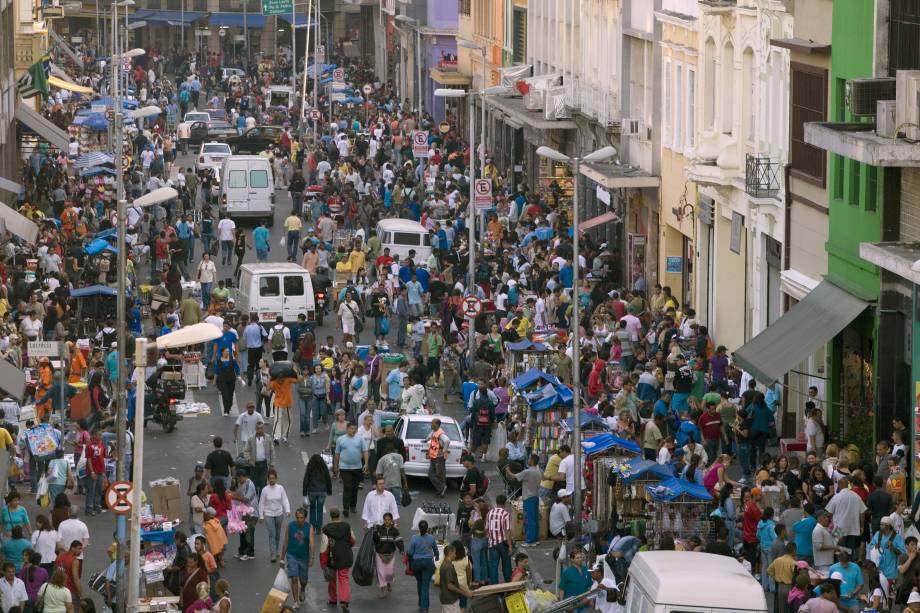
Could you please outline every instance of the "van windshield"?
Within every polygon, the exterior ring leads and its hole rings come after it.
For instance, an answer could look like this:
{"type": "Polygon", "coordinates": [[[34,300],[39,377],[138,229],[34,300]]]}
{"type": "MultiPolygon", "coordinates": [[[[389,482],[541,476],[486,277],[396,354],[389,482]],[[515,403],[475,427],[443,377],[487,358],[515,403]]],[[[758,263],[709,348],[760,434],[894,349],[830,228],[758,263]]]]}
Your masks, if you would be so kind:
{"type": "Polygon", "coordinates": [[[250,173],[250,186],[253,188],[265,188],[269,187],[268,174],[266,170],[252,170],[250,173]]]}

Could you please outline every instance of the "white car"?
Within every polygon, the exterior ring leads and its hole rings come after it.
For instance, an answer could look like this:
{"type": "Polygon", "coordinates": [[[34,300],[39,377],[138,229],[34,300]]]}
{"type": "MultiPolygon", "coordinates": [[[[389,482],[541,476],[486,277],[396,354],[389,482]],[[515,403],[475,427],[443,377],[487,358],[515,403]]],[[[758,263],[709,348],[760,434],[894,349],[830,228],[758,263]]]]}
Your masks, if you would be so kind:
{"type": "Polygon", "coordinates": [[[446,475],[448,479],[462,479],[466,473],[466,469],[461,462],[461,458],[467,453],[458,423],[451,417],[439,415],[429,415],[408,414],[399,417],[394,426],[395,436],[403,441],[407,452],[404,465],[406,476],[427,477],[429,469],[429,461],[427,457],[428,444],[426,440],[431,430],[431,421],[436,418],[441,420],[441,427],[450,441],[450,447],[449,456],[446,463],[446,475]]]}
{"type": "Polygon", "coordinates": [[[212,169],[219,171],[225,159],[233,155],[228,144],[216,142],[207,142],[202,144],[195,165],[196,172],[200,174],[206,170],[212,169]]]}

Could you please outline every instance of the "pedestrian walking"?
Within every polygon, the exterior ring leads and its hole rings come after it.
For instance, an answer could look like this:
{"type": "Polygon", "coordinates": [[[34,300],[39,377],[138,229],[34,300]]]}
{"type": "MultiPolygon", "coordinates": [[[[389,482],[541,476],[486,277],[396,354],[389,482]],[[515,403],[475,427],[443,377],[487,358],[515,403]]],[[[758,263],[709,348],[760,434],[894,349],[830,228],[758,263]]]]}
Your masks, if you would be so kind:
{"type": "Polygon", "coordinates": [[[417,581],[418,603],[420,613],[428,613],[430,606],[430,586],[435,568],[435,563],[439,557],[437,544],[433,536],[428,533],[428,521],[421,520],[418,526],[419,534],[412,536],[406,551],[412,572],[417,581]]]}
{"type": "Polygon", "coordinates": [[[348,613],[350,600],[350,581],[349,570],[354,562],[352,548],[357,540],[349,525],[342,520],[341,513],[337,508],[331,508],[329,512],[330,522],[322,528],[323,538],[321,544],[320,564],[324,568],[324,572],[327,582],[328,604],[333,607],[340,606],[342,613],[348,613]]]}
{"type": "Polygon", "coordinates": [[[277,483],[278,477],[277,472],[273,469],[268,469],[268,485],[262,489],[259,501],[259,519],[266,524],[268,537],[270,562],[274,563],[279,557],[280,540],[282,536],[282,530],[285,517],[290,517],[290,504],[284,487],[277,483]]]}
{"type": "Polygon", "coordinates": [[[292,596],[294,601],[298,606],[304,602],[306,595],[306,587],[308,579],[308,567],[312,566],[314,543],[314,532],[310,524],[307,520],[307,510],[300,506],[295,512],[294,520],[288,523],[281,551],[281,560],[287,571],[287,575],[291,583],[292,596]]]}

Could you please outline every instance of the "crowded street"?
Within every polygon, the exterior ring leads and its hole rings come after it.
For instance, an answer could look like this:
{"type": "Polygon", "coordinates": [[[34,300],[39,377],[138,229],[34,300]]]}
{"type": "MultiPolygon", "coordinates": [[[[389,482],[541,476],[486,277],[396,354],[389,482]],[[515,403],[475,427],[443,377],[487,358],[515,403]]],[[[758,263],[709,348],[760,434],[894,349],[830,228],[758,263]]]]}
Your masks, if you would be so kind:
{"type": "Polygon", "coordinates": [[[655,0],[244,0],[240,3],[117,0],[108,5],[34,1],[0,5],[0,613],[370,612],[381,608],[422,613],[733,613],[920,613],[920,108],[920,53],[916,52],[920,0],[655,0]]]}

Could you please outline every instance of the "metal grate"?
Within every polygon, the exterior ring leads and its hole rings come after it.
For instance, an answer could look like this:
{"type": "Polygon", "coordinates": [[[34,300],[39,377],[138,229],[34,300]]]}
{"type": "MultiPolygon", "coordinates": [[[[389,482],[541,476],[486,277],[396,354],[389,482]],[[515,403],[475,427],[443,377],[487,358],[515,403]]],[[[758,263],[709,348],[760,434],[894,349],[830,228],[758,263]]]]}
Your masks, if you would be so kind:
{"type": "Polygon", "coordinates": [[[780,188],[778,179],[779,163],[767,157],[761,157],[748,154],[746,158],[746,193],[753,198],[773,198],[778,195],[780,188]]]}
{"type": "Polygon", "coordinates": [[[911,70],[920,69],[920,0],[890,0],[889,36],[888,40],[889,62],[889,75],[895,77],[898,70],[911,70]]]}

